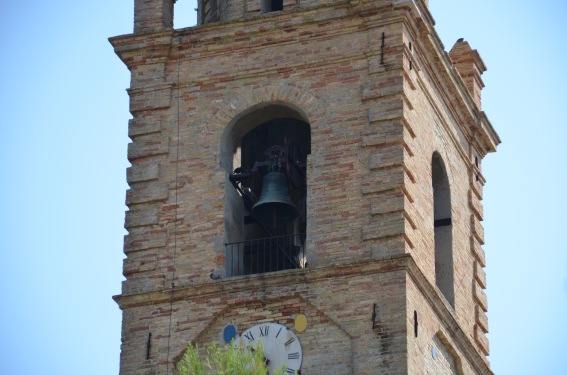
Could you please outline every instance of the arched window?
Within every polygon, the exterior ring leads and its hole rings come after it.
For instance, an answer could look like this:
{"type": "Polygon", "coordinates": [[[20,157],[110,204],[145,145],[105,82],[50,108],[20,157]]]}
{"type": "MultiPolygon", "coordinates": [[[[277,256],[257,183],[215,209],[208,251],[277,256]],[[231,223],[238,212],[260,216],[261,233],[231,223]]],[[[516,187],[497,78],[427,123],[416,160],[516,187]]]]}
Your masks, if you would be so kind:
{"type": "Polygon", "coordinates": [[[306,177],[306,166],[307,156],[311,151],[311,140],[310,127],[301,112],[280,104],[271,104],[251,111],[241,116],[225,133],[223,140],[223,164],[229,176],[225,197],[225,267],[227,276],[233,276],[268,272],[305,267],[306,199],[307,194],[306,177]]]}
{"type": "Polygon", "coordinates": [[[452,238],[451,195],[449,182],[445,166],[441,157],[438,153],[434,153],[432,160],[432,176],[434,216],[435,267],[436,284],[452,307],[454,307],[454,288],[452,238]]]}

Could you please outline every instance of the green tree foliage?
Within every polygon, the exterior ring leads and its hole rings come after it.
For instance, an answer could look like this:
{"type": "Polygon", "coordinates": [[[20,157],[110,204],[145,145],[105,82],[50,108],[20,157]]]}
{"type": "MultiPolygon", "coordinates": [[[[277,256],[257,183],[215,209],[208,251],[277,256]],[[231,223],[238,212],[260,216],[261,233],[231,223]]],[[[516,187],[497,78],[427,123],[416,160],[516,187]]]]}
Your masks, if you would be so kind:
{"type": "MultiPolygon", "coordinates": [[[[227,345],[223,348],[216,345],[207,348],[207,355],[204,359],[200,357],[198,348],[192,345],[188,346],[182,358],[176,365],[176,375],[265,375],[268,373],[265,361],[265,357],[263,348],[261,342],[254,350],[244,350],[238,345],[227,345]]],[[[274,375],[282,375],[286,369],[277,370],[274,375]]]]}

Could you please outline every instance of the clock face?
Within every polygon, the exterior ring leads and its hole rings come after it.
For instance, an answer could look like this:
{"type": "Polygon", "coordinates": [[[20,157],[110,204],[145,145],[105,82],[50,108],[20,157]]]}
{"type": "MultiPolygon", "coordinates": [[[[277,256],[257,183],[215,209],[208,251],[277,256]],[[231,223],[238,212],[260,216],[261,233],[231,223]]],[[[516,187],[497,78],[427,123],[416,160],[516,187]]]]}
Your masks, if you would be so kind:
{"type": "Polygon", "coordinates": [[[239,338],[240,344],[244,349],[248,347],[255,348],[261,341],[263,347],[270,375],[274,374],[276,370],[281,369],[284,365],[286,366],[285,375],[293,375],[300,370],[302,359],[302,352],[299,340],[293,331],[284,326],[273,323],[267,323],[254,326],[242,333],[239,338]]]}

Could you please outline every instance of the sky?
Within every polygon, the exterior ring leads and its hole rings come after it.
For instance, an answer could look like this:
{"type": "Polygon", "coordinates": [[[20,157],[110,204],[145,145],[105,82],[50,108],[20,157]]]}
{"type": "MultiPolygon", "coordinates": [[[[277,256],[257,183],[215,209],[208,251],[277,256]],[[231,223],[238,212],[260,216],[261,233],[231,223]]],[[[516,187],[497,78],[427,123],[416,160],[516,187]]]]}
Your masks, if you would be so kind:
{"type": "MultiPolygon", "coordinates": [[[[133,32],[133,0],[65,1],[0,1],[0,240],[0,375],[86,375],[119,374],[121,312],[111,297],[121,292],[122,269],[127,159],[127,138],[129,72],[114,53],[106,38],[133,32]]],[[[461,36],[480,53],[488,69],[484,75],[483,108],[503,141],[496,152],[483,160],[485,230],[488,285],[490,360],[494,373],[502,375],[567,375],[567,248],[565,244],[567,201],[567,121],[565,117],[567,77],[563,67],[567,59],[567,3],[563,0],[430,0],[430,9],[437,23],[436,27],[447,52],[461,36]]],[[[194,25],[194,0],[177,0],[175,27],[194,25]]]]}

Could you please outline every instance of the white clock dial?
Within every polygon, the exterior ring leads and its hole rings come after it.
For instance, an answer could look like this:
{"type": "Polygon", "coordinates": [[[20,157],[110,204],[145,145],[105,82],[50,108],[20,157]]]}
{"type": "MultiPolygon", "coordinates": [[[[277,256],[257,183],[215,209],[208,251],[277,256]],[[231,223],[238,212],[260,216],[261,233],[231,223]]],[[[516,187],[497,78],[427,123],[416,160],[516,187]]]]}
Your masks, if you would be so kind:
{"type": "Polygon", "coordinates": [[[281,369],[285,364],[286,368],[285,375],[293,375],[299,372],[302,361],[302,352],[299,340],[293,331],[284,326],[273,323],[266,323],[251,327],[240,335],[239,344],[244,348],[251,347],[255,349],[261,340],[264,351],[270,375],[273,375],[277,369],[281,369]]]}

